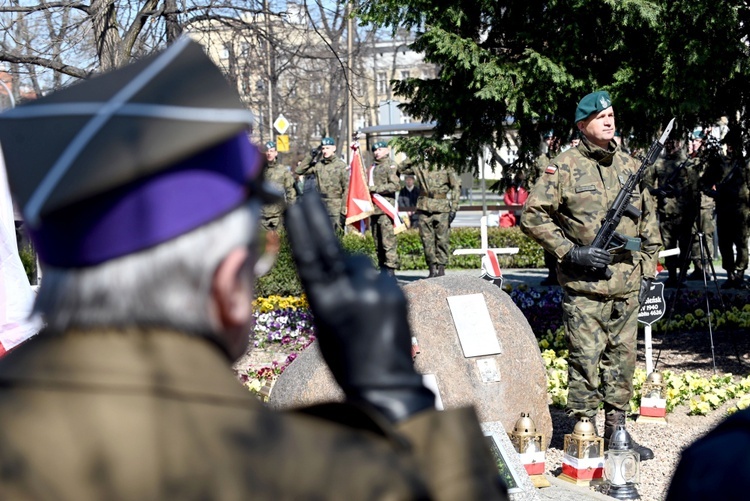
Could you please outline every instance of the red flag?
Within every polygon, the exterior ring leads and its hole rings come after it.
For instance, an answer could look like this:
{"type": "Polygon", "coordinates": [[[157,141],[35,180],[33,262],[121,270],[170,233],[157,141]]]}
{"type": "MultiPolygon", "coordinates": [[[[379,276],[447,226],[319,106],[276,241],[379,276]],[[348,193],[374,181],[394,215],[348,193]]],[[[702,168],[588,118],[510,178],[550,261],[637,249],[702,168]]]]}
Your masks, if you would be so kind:
{"type": "Polygon", "coordinates": [[[346,223],[348,225],[364,219],[370,216],[374,210],[373,204],[365,178],[364,166],[361,157],[358,143],[356,142],[351,146],[354,151],[350,166],[350,175],[347,202],[346,223]]]}

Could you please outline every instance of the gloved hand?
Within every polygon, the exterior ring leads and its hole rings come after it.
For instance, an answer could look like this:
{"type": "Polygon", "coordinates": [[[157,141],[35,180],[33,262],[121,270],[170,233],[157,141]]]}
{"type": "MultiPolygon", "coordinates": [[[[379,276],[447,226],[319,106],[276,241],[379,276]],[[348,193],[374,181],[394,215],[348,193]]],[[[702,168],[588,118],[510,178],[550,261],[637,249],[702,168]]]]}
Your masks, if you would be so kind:
{"type": "Polygon", "coordinates": [[[607,251],[590,246],[576,246],[564,256],[564,261],[574,264],[586,267],[602,268],[607,266],[612,261],[612,257],[607,251]]]}
{"type": "Polygon", "coordinates": [[[640,290],[638,296],[639,305],[642,306],[649,291],[653,280],[653,278],[643,277],[641,279],[641,285],[640,290]]]}
{"type": "Polygon", "coordinates": [[[456,211],[454,210],[449,212],[449,225],[452,224],[455,219],[456,215],[456,211]]]}
{"type": "Polygon", "coordinates": [[[395,423],[425,409],[434,408],[434,394],[422,384],[422,378],[414,369],[411,354],[411,333],[407,318],[407,304],[404,294],[393,277],[376,271],[368,257],[361,255],[345,256],[333,231],[324,205],[316,192],[307,193],[296,205],[288,207],[285,220],[292,253],[313,314],[320,350],[334,376],[349,400],[369,403],[395,423]]]}

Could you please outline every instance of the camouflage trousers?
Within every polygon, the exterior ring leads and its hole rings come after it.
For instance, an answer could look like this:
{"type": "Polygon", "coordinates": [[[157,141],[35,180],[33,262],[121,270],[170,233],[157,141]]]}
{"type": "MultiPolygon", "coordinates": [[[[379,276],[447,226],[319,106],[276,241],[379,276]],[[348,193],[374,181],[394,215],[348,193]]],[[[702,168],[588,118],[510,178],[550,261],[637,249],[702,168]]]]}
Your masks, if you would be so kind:
{"type": "Polygon", "coordinates": [[[449,213],[419,211],[419,233],[423,245],[426,262],[429,265],[438,265],[447,266],[449,257],[449,244],[450,234],[449,213]]]}
{"type": "MultiPolygon", "coordinates": [[[[675,256],[669,256],[665,258],[665,265],[670,274],[674,274],[681,265],[691,246],[691,237],[695,215],[691,214],[677,217],[672,217],[660,214],[661,220],[659,226],[664,249],[672,249],[676,247],[680,249],[680,254],[675,256]]],[[[690,263],[687,263],[688,268],[690,263]]],[[[676,275],[672,278],[677,278],[676,275]]]]}
{"type": "Polygon", "coordinates": [[[263,215],[261,219],[261,224],[264,229],[268,231],[277,231],[281,227],[283,223],[283,217],[279,214],[275,214],[273,215],[263,215]]]}
{"type": "Polygon", "coordinates": [[[709,261],[713,259],[714,245],[714,233],[716,229],[714,218],[714,208],[710,207],[706,208],[702,207],[692,231],[696,235],[692,243],[691,258],[696,270],[702,269],[700,244],[698,237],[698,232],[703,233],[705,246],[704,251],[706,253],[705,258],[709,261]]]}
{"type": "Polygon", "coordinates": [[[397,241],[394,232],[393,220],[388,216],[384,214],[374,215],[370,217],[370,224],[373,237],[375,242],[378,264],[379,268],[387,267],[388,268],[397,269],[399,265],[399,260],[397,250],[397,241]]]}
{"type": "Polygon", "coordinates": [[[341,208],[342,198],[326,198],[324,200],[332,225],[337,233],[343,232],[342,221],[341,208]]]}
{"type": "Polygon", "coordinates": [[[568,393],[567,412],[571,415],[593,417],[602,401],[619,410],[628,410],[633,391],[633,377],[636,363],[637,319],[638,306],[637,292],[631,293],[627,297],[609,298],[581,295],[566,291],[563,302],[563,320],[569,349],[568,368],[568,393]]]}
{"type": "Polygon", "coordinates": [[[722,260],[722,267],[730,272],[747,269],[748,265],[748,241],[750,237],[750,229],[748,226],[749,215],[747,206],[741,204],[738,206],[717,208],[717,227],[718,245],[722,260]]]}

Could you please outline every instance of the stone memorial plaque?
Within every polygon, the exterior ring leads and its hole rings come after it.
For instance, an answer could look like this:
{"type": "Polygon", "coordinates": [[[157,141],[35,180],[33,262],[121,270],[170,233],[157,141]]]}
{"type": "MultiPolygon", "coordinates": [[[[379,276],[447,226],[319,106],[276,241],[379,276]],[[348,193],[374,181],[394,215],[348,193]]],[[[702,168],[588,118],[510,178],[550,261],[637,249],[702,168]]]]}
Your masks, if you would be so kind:
{"type": "Polygon", "coordinates": [[[540,497],[521,461],[520,455],[516,452],[504,428],[500,422],[480,423],[487,442],[488,447],[497,465],[499,473],[508,488],[508,492],[510,501],[539,501],[540,497]]]}
{"type": "Polygon", "coordinates": [[[424,385],[435,394],[435,408],[442,411],[444,408],[436,376],[433,374],[424,374],[422,377],[424,385]]]}
{"type": "Polygon", "coordinates": [[[499,369],[495,360],[490,358],[491,359],[480,359],[476,361],[479,371],[481,380],[486,383],[495,382],[501,381],[499,369]]]}
{"type": "Polygon", "coordinates": [[[453,321],[457,331],[463,352],[465,358],[498,354],[502,353],[501,347],[488,310],[483,293],[447,297],[453,321]]]}

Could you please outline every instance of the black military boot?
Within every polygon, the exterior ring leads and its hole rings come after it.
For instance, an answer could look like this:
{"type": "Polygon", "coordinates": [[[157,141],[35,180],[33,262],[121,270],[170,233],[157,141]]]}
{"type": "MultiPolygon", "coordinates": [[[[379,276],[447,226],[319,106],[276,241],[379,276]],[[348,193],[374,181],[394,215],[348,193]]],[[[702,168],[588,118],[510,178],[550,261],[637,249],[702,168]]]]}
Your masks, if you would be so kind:
{"type": "Polygon", "coordinates": [[[733,270],[727,270],[727,280],[719,287],[722,289],[730,289],[735,288],[737,282],[736,281],[735,274],[733,270]]]}
{"type": "Polygon", "coordinates": [[[445,274],[445,272],[444,265],[437,265],[437,269],[436,276],[439,277],[444,276],[445,274]]]}
{"type": "Polygon", "coordinates": [[[385,266],[381,267],[381,273],[384,273],[390,276],[394,276],[395,278],[395,270],[396,269],[385,266]]]}
{"type": "Polygon", "coordinates": [[[745,279],[744,275],[745,271],[743,268],[742,270],[738,270],[735,274],[735,283],[734,288],[741,290],[746,290],[750,289],[750,285],[748,283],[745,279]]]}
{"type": "MultiPolygon", "coordinates": [[[[605,450],[608,450],[609,446],[609,440],[618,424],[622,424],[624,426],[626,423],[626,416],[624,411],[612,409],[605,414],[605,424],[603,437],[605,450]]],[[[633,438],[632,442],[633,450],[639,453],[641,461],[649,460],[654,458],[653,452],[650,448],[640,445],[633,438]]]]}
{"type": "Polygon", "coordinates": [[[429,267],[429,273],[428,278],[432,278],[437,276],[437,266],[434,264],[430,264],[429,267]]]}

